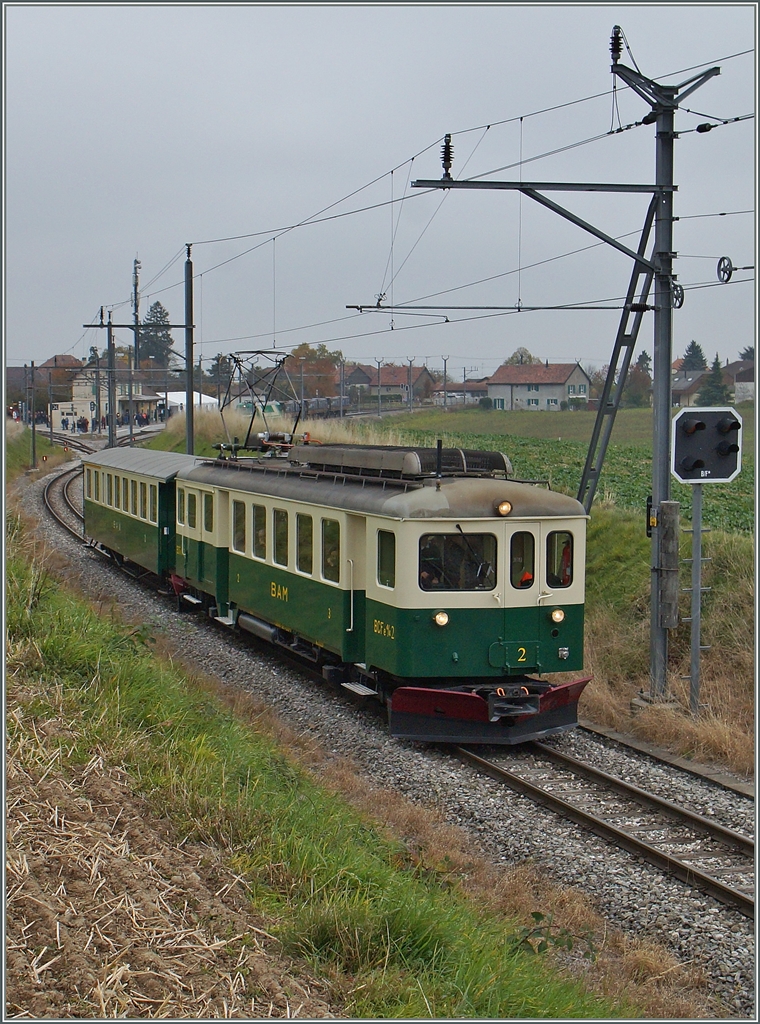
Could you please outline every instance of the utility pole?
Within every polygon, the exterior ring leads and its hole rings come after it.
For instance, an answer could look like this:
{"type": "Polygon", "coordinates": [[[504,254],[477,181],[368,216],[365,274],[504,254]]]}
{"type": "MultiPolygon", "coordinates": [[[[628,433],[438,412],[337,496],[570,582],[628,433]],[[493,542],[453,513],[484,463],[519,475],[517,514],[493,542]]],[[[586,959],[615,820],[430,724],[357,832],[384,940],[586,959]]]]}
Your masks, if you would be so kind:
{"type": "Polygon", "coordinates": [[[32,463],[31,469],[37,469],[36,446],[36,431],[35,388],[35,365],[33,360],[30,364],[31,374],[31,429],[32,427],[31,444],[32,455],[31,459],[32,463]]]}
{"type": "Polygon", "coordinates": [[[49,434],[49,440],[52,447],[53,443],[53,414],[52,406],[53,404],[52,399],[53,395],[52,378],[52,371],[48,371],[48,394],[49,434]]]}
{"type": "Polygon", "coordinates": [[[442,357],[444,370],[443,377],[443,385],[444,393],[443,398],[444,410],[447,410],[447,367],[448,357],[442,357]]]}
{"type": "Polygon", "coordinates": [[[651,529],[652,533],[651,563],[652,575],[650,633],[650,696],[652,700],[663,699],[667,693],[668,628],[663,624],[664,613],[662,595],[663,576],[662,543],[663,539],[660,521],[660,504],[670,500],[671,390],[673,278],[673,183],[674,114],[682,101],[721,70],[716,66],[675,86],[662,85],[619,63],[622,47],[622,33],[619,26],[614,26],[611,40],[612,72],[651,105],[651,111],[641,119],[644,124],[656,123],[655,182],[659,189],[655,211],[654,274],[655,292],[653,382],[653,452],[651,529]]]}
{"type": "Polygon", "coordinates": [[[132,362],[131,356],[128,356],[129,361],[128,370],[128,386],[129,420],[129,428],[130,448],[134,444],[134,416],[133,393],[133,385],[132,362]]]}
{"type": "Polygon", "coordinates": [[[381,370],[382,360],[376,358],[375,361],[377,365],[378,379],[377,377],[378,399],[378,416],[381,417],[381,370]]]}
{"type": "Polygon", "coordinates": [[[344,400],[345,378],[345,361],[341,359],[340,364],[340,418],[344,418],[344,400]]]}
{"type": "Polygon", "coordinates": [[[413,363],[413,359],[409,358],[408,361],[409,365],[408,380],[408,401],[410,414],[412,412],[413,404],[413,383],[412,379],[413,363]]]}
{"type": "Polygon", "coordinates": [[[133,266],[133,305],[134,327],[134,351],[135,355],[134,364],[137,371],[140,369],[140,354],[139,349],[140,345],[139,322],[139,271],[141,267],[141,263],[136,257],[133,266]]]}
{"type": "Polygon", "coordinates": [[[102,428],[101,424],[102,418],[100,381],[100,358],[96,347],[95,368],[95,384],[96,406],[96,415],[98,426],[98,430],[99,434],[102,433],[102,428]]]}
{"type": "Polygon", "coordinates": [[[109,310],[107,329],[107,410],[108,438],[107,447],[114,447],[116,439],[115,428],[115,416],[114,412],[115,404],[115,353],[113,333],[112,315],[109,310]]]}
{"type": "Polygon", "coordinates": [[[185,404],[186,426],[186,452],[190,455],[194,454],[193,386],[193,265],[191,259],[191,245],[187,243],[186,248],[187,257],[185,264],[185,349],[186,371],[186,400],[185,404]]]}

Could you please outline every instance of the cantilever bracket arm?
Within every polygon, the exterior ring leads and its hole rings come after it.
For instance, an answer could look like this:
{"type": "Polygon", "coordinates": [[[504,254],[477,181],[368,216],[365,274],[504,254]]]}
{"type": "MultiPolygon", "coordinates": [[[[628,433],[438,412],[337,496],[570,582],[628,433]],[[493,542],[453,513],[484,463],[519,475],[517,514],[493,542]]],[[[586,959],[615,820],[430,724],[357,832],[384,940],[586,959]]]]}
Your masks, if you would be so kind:
{"type": "Polygon", "coordinates": [[[687,80],[676,86],[663,86],[622,64],[613,64],[612,72],[619,77],[642,98],[653,106],[676,109],[683,100],[708,80],[716,75],[720,75],[720,68],[716,66],[687,80]],[[686,86],[692,86],[682,92],[678,92],[686,86]]]}
{"type": "MultiPolygon", "coordinates": [[[[441,179],[442,180],[420,180],[412,183],[412,187],[435,188],[443,188],[506,189],[519,191],[525,195],[618,250],[651,272],[657,272],[658,268],[654,263],[563,207],[539,193],[537,189],[589,190],[631,192],[661,192],[659,186],[639,185],[579,185],[551,183],[540,183],[461,181],[441,179]]],[[[672,186],[673,191],[677,186],[672,186]]]]}

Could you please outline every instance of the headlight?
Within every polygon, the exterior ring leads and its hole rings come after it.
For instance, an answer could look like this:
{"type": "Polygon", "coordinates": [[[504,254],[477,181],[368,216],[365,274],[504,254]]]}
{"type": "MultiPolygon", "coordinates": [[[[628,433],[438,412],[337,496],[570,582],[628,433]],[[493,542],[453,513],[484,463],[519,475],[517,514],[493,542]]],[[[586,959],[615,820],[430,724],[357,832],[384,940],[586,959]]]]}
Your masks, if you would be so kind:
{"type": "Polygon", "coordinates": [[[437,625],[441,627],[446,626],[449,620],[448,612],[443,611],[438,611],[434,616],[434,621],[437,625]]]}
{"type": "Polygon", "coordinates": [[[512,510],[512,503],[506,500],[499,502],[496,506],[496,510],[500,516],[507,516],[512,510]]]}
{"type": "Polygon", "coordinates": [[[565,617],[565,612],[561,609],[554,609],[551,614],[552,620],[556,623],[561,623],[565,617]]]}

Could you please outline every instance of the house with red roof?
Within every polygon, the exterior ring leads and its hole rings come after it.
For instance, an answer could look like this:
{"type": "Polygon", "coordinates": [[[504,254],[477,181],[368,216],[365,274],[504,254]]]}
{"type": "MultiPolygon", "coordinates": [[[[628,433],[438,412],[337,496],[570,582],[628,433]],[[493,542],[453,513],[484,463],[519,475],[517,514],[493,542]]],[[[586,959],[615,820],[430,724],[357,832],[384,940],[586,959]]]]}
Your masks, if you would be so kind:
{"type": "Polygon", "coordinates": [[[543,364],[502,364],[488,380],[488,397],[492,400],[493,408],[502,410],[559,411],[564,403],[575,405],[587,402],[590,389],[590,379],[579,363],[551,363],[543,364]]]}

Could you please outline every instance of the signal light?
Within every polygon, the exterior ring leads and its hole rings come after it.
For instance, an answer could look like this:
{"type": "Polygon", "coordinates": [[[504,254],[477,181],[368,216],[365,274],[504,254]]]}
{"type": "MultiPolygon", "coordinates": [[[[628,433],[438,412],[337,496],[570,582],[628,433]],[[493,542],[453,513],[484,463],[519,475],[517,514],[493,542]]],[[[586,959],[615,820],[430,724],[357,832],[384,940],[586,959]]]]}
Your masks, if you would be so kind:
{"type": "Polygon", "coordinates": [[[693,484],[727,482],[733,480],[741,470],[741,455],[740,432],[742,424],[740,415],[730,408],[682,409],[672,421],[672,454],[671,471],[675,478],[683,483],[693,484]]]}

